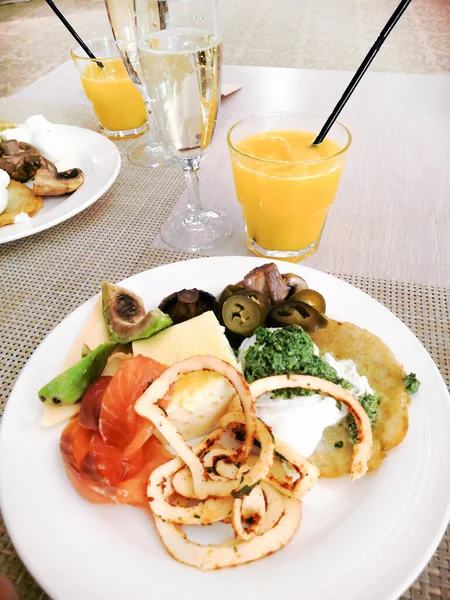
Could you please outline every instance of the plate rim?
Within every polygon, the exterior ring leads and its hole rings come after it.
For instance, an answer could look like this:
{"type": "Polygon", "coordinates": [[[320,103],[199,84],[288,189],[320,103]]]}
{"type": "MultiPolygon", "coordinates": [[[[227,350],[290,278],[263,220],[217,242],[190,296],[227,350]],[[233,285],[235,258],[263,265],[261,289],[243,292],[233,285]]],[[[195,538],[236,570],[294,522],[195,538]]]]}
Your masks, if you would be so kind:
{"type": "MultiPolygon", "coordinates": [[[[440,524],[426,548],[421,551],[420,558],[415,559],[415,564],[409,571],[408,576],[404,578],[403,583],[398,583],[396,587],[385,600],[396,600],[406,591],[422,572],[432,557],[446,531],[450,517],[450,497],[447,502],[447,507],[440,524]]],[[[413,336],[427,356],[429,366],[438,377],[443,391],[447,398],[447,402],[450,407],[450,395],[443,377],[431,356],[422,343],[404,322],[378,300],[354,285],[332,274],[301,264],[296,263],[292,268],[318,273],[334,279],[369,298],[380,306],[387,315],[394,318],[408,334],[413,336]]],[[[245,262],[249,262],[263,264],[269,262],[274,262],[279,265],[285,263],[248,256],[217,256],[215,257],[195,257],[155,266],[130,276],[117,282],[118,285],[125,285],[132,279],[148,275],[156,270],[172,268],[176,265],[195,262],[234,261],[245,259],[245,262]]],[[[33,352],[21,370],[13,385],[10,395],[11,398],[18,383],[23,377],[29,363],[37,351],[56,330],[70,317],[74,317],[75,313],[82,312],[99,297],[101,293],[97,293],[81,304],[63,318],[45,336],[33,352]]],[[[28,566],[28,562],[23,558],[28,552],[22,553],[22,544],[15,541],[15,534],[11,533],[9,526],[10,519],[9,512],[3,510],[4,486],[0,484],[0,505],[3,511],[3,517],[8,533],[15,548],[21,547],[21,551],[17,553],[31,575],[46,592],[50,588],[42,582],[41,576],[28,566]]],[[[0,452],[3,445],[3,425],[4,417],[11,405],[7,402],[4,409],[0,431],[0,452]]],[[[64,600],[60,597],[55,597],[55,600],[64,600]]]]}
{"type": "Polygon", "coordinates": [[[63,214],[46,222],[26,230],[10,234],[0,238],[0,244],[4,244],[28,237],[36,234],[58,225],[85,210],[96,202],[106,193],[116,180],[120,172],[122,159],[119,151],[116,145],[109,139],[105,136],[89,128],[72,125],[60,124],[56,124],[60,127],[86,131],[99,137],[105,142],[105,147],[109,147],[112,151],[112,155],[115,161],[115,165],[111,177],[105,182],[103,186],[88,199],[80,205],[69,210],[63,214]]]}

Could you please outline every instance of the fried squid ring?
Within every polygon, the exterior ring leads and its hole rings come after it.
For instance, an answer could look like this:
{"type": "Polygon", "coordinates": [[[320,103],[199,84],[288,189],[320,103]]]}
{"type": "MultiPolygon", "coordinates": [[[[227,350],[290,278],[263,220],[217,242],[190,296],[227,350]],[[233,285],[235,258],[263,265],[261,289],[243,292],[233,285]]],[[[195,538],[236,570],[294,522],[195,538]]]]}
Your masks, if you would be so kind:
{"type": "Polygon", "coordinates": [[[276,459],[270,472],[266,479],[277,489],[282,493],[298,499],[301,499],[309,492],[320,475],[320,470],[311,462],[289,445],[277,439],[275,447],[275,455],[276,459]],[[286,465],[296,473],[296,477],[289,476],[285,467],[286,465]],[[277,468],[278,464],[284,472],[282,477],[277,476],[277,468]]]}
{"type": "Polygon", "coordinates": [[[301,375],[279,375],[258,380],[250,385],[251,392],[255,399],[261,395],[278,389],[287,388],[301,388],[314,390],[334,398],[345,405],[354,418],[358,429],[358,438],[353,449],[353,457],[350,478],[353,481],[358,479],[366,473],[368,468],[367,464],[373,452],[373,444],[371,424],[366,412],[356,398],[342,387],[328,381],[319,378],[301,375]]]}
{"type": "MultiPolygon", "coordinates": [[[[271,469],[265,478],[282,493],[294,498],[301,499],[310,491],[320,474],[319,469],[289,445],[276,439],[275,444],[274,455],[279,460],[275,460],[271,469]],[[288,463],[298,476],[294,479],[290,479],[283,467],[283,462],[288,463]]],[[[245,425],[245,419],[241,413],[228,413],[221,418],[220,422],[223,428],[229,427],[235,424],[245,425]]],[[[250,465],[254,464],[255,457],[251,455],[246,463],[250,465]]],[[[256,441],[260,443],[259,434],[259,430],[257,429],[256,441]]],[[[263,423],[259,418],[258,422],[263,423]]]]}
{"type": "Polygon", "coordinates": [[[237,498],[234,502],[232,513],[232,525],[236,535],[243,540],[250,540],[257,534],[262,521],[266,512],[266,499],[260,486],[258,485],[252,489],[250,493],[242,498],[237,498]],[[243,521],[247,522],[248,526],[246,529],[243,525],[243,521]]]}
{"type": "Polygon", "coordinates": [[[232,513],[233,505],[233,497],[219,498],[212,498],[199,502],[194,506],[185,507],[171,505],[169,500],[175,491],[172,484],[172,477],[179,469],[183,467],[183,462],[180,458],[176,458],[154,470],[150,477],[147,490],[147,494],[151,508],[156,515],[165,520],[186,525],[199,525],[197,524],[207,525],[222,520],[227,517],[232,513]]]}
{"type": "MultiPolygon", "coordinates": [[[[260,442],[261,448],[259,456],[244,464],[234,463],[238,467],[237,476],[228,480],[221,473],[217,479],[206,479],[202,463],[199,457],[201,453],[198,449],[192,450],[188,447],[190,452],[196,455],[202,466],[201,481],[196,480],[197,473],[193,472],[189,463],[186,469],[182,469],[174,479],[174,490],[188,498],[204,499],[209,496],[221,497],[239,494],[239,490],[243,490],[249,487],[253,487],[256,483],[267,477],[273,463],[273,454],[275,447],[271,434],[266,425],[261,420],[257,419],[257,438],[260,442]]],[[[245,423],[243,413],[229,413],[220,420],[221,427],[208,436],[200,445],[206,449],[208,443],[211,447],[224,432],[225,427],[234,422],[245,423]],[[224,428],[221,423],[225,424],[224,428]]],[[[222,449],[217,454],[225,455],[227,451],[222,449]]],[[[178,451],[177,447],[172,443],[173,448],[178,451]]],[[[157,428],[157,423],[153,421],[157,428]]]]}
{"type": "Polygon", "coordinates": [[[186,374],[197,371],[209,371],[216,372],[224,376],[235,389],[240,401],[242,410],[245,416],[247,429],[245,440],[239,451],[240,460],[244,463],[252,448],[254,436],[256,432],[256,414],[254,406],[254,401],[250,392],[249,387],[242,375],[231,365],[221,359],[212,356],[204,355],[186,359],[171,366],[156,380],[152,384],[135,404],[135,410],[142,416],[146,417],[146,409],[149,405],[154,404],[163,399],[173,384],[186,374]]]}
{"type": "Polygon", "coordinates": [[[156,403],[163,399],[173,384],[182,376],[194,371],[214,371],[223,375],[235,388],[241,402],[241,406],[245,416],[246,432],[242,446],[233,453],[233,462],[245,463],[248,456],[253,446],[253,442],[256,431],[256,416],[253,399],[248,386],[240,373],[228,363],[220,359],[209,356],[199,356],[184,360],[168,368],[144,393],[135,405],[136,412],[151,421],[188,467],[191,472],[196,499],[204,499],[211,495],[218,496],[226,496],[241,485],[251,485],[258,480],[251,477],[258,475],[258,468],[254,474],[247,473],[245,482],[238,479],[225,482],[213,481],[207,477],[202,463],[199,457],[194,453],[162,409],[156,403]]]}
{"type": "Polygon", "coordinates": [[[261,522],[257,534],[261,535],[273,528],[279,521],[283,515],[284,511],[284,502],[283,495],[271,484],[265,482],[267,481],[261,481],[261,488],[264,495],[266,507],[265,514],[261,522]]]}
{"type": "MultiPolygon", "coordinates": [[[[203,546],[195,542],[190,541],[180,525],[164,521],[159,517],[155,515],[155,525],[161,539],[169,554],[179,562],[205,570],[212,570],[245,564],[265,557],[279,550],[289,542],[299,525],[301,518],[301,501],[284,496],[272,487],[271,493],[278,496],[283,504],[283,512],[272,528],[267,528],[262,535],[256,535],[249,540],[232,539],[220,544],[203,546]]],[[[264,487],[270,488],[270,484],[265,484],[264,487]]]]}

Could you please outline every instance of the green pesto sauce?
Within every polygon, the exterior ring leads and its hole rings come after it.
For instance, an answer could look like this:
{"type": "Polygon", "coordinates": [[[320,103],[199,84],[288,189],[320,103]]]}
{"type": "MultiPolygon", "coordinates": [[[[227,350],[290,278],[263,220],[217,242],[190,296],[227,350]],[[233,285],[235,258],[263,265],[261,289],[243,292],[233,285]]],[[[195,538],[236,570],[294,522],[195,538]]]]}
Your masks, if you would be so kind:
{"type": "Polygon", "coordinates": [[[404,385],[405,383],[406,392],[410,395],[418,391],[420,384],[419,380],[417,378],[415,373],[409,373],[403,377],[404,385]]]}
{"type": "MultiPolygon", "coordinates": [[[[379,406],[380,402],[378,398],[370,394],[366,394],[363,396],[358,398],[359,401],[369,418],[371,425],[375,423],[379,413],[379,406]]],[[[356,423],[353,416],[349,414],[348,417],[348,426],[349,436],[352,443],[354,443],[357,441],[358,433],[356,423]]]]}
{"type": "MultiPolygon", "coordinates": [[[[251,383],[259,379],[275,375],[283,375],[296,374],[312,376],[325,379],[348,389],[351,385],[346,381],[338,376],[336,370],[325,362],[318,356],[314,355],[314,345],[309,335],[299,325],[291,325],[272,331],[261,327],[255,331],[256,339],[255,344],[246,351],[244,359],[244,376],[247,382],[251,383]]],[[[297,388],[289,388],[275,391],[272,396],[289,399],[295,396],[305,396],[315,394],[314,390],[308,390],[297,388]]]]}

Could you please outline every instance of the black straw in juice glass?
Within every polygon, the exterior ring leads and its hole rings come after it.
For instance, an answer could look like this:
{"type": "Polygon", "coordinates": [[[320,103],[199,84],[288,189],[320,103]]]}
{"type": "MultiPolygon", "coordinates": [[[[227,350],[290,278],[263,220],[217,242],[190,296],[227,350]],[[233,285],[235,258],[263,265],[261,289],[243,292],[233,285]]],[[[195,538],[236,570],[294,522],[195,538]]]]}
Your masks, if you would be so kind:
{"type": "Polygon", "coordinates": [[[394,12],[365,57],[337,104],[318,135],[312,145],[318,145],[322,143],[331,128],[356,87],[373,60],[386,39],[412,0],[402,0],[394,12]]]}
{"type": "MultiPolygon", "coordinates": [[[[85,52],[91,59],[96,60],[96,57],[67,20],[52,0],[45,0],[46,2],[60,20],[75,39],[85,52]]],[[[97,65],[102,68],[104,68],[103,62],[96,61],[97,65]]]]}

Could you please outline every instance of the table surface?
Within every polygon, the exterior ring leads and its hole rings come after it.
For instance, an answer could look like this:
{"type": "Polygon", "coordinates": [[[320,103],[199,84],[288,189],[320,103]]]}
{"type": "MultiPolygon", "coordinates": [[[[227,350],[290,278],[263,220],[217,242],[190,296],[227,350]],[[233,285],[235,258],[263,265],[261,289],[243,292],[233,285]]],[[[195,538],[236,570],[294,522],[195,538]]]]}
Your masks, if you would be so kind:
{"type": "MultiPolygon", "coordinates": [[[[319,252],[305,261],[308,265],[324,270],[450,287],[450,169],[446,163],[450,152],[450,77],[443,75],[413,75],[382,73],[367,73],[340,118],[352,131],[353,141],[338,196],[327,223],[319,252]]],[[[275,110],[297,110],[328,114],[352,75],[345,71],[306,70],[258,67],[225,66],[224,82],[242,85],[242,89],[223,101],[221,109],[230,122],[246,115],[275,110]]],[[[235,232],[231,241],[215,252],[219,254],[246,254],[240,211],[235,198],[223,131],[206,158],[202,182],[202,192],[206,204],[233,213],[235,232]]],[[[36,100],[36,113],[40,104],[57,100],[59,104],[87,103],[76,72],[72,64],[68,62],[15,95],[18,100],[36,100]]]]}
{"type": "MultiPolygon", "coordinates": [[[[447,350],[450,345],[450,221],[450,171],[445,164],[450,147],[450,77],[375,73],[368,73],[341,117],[353,132],[354,141],[338,197],[327,225],[319,252],[305,261],[308,265],[334,273],[378,299],[403,320],[421,339],[449,383],[450,363],[447,350]]],[[[0,330],[0,410],[18,373],[43,337],[67,314],[98,290],[103,279],[117,280],[160,264],[188,258],[188,254],[161,251],[154,239],[160,226],[182,195],[183,181],[177,165],[166,169],[146,170],[131,166],[124,157],[119,178],[102,199],[85,212],[46,232],[0,247],[0,330]],[[15,328],[7,327],[6,321],[15,323],[15,328]]],[[[235,199],[224,136],[231,121],[256,112],[283,110],[306,110],[327,114],[352,76],[348,72],[242,67],[224,67],[224,82],[244,86],[223,102],[217,135],[202,168],[202,193],[207,204],[218,206],[232,217],[235,228],[232,240],[215,254],[246,254],[239,208],[235,199]]],[[[72,63],[67,63],[15,95],[8,109],[19,118],[44,111],[47,117],[88,127],[96,126],[72,63]]],[[[427,569],[403,597],[407,600],[447,598],[450,587],[449,537],[445,537],[427,569]]],[[[0,554],[0,567],[6,564],[24,598],[40,600],[45,596],[24,571],[0,523],[0,542],[7,544],[0,554]]],[[[124,155],[127,143],[117,144],[124,155]]]]}

